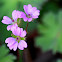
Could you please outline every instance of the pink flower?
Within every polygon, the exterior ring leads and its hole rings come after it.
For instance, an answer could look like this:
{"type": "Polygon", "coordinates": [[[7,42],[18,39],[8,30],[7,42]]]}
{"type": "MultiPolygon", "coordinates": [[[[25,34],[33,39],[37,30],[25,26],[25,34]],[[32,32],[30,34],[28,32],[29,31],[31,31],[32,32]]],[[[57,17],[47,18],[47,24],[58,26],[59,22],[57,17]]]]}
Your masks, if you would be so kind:
{"type": "Polygon", "coordinates": [[[12,25],[8,25],[7,28],[8,31],[11,30],[12,27],[18,27],[17,23],[16,23],[12,25]]]}
{"type": "Polygon", "coordinates": [[[16,36],[25,37],[27,33],[26,33],[25,29],[23,32],[23,28],[17,27],[18,26],[13,26],[11,29],[12,33],[16,36]]]}
{"type": "Polygon", "coordinates": [[[19,18],[23,18],[22,17],[23,12],[15,10],[12,12],[12,19],[7,16],[4,16],[2,22],[2,23],[6,24],[9,26],[7,28],[8,32],[11,28],[13,24],[17,23],[17,19],[19,18]],[[10,25],[8,25],[8,24],[12,24],[10,25]]]}
{"type": "Polygon", "coordinates": [[[39,14],[40,11],[36,9],[38,8],[34,7],[32,7],[29,3],[28,5],[24,5],[24,10],[27,15],[27,16],[24,14],[23,13],[24,17],[23,16],[24,21],[27,21],[28,19],[28,22],[31,22],[34,17],[34,19],[38,18],[39,14]]]}
{"type": "Polygon", "coordinates": [[[18,47],[20,50],[24,50],[24,48],[27,48],[27,43],[25,41],[26,31],[24,30],[23,32],[23,28],[15,27],[13,25],[12,29],[11,29],[13,34],[12,37],[7,38],[5,41],[5,43],[9,43],[7,45],[11,51],[13,49],[15,51],[16,51],[18,47]]]}

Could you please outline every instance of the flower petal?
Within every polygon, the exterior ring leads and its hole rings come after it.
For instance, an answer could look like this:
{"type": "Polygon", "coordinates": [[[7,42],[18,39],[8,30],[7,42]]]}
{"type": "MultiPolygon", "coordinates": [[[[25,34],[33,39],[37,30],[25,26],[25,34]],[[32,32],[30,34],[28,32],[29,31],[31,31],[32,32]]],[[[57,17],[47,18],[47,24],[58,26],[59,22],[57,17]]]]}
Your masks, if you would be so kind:
{"type": "Polygon", "coordinates": [[[16,32],[16,33],[19,37],[20,33],[20,29],[21,28],[17,27],[16,32]]]}
{"type": "Polygon", "coordinates": [[[29,18],[25,17],[22,19],[26,22],[28,19],[29,18]]]}
{"type": "Polygon", "coordinates": [[[32,20],[32,18],[28,18],[28,22],[31,22],[32,20]]]}
{"type": "Polygon", "coordinates": [[[17,20],[17,11],[15,9],[12,13],[12,18],[15,20],[17,20]]]}
{"type": "Polygon", "coordinates": [[[18,27],[17,23],[16,23],[12,25],[8,25],[7,28],[8,32],[10,30],[14,27],[18,27]]]}
{"type": "Polygon", "coordinates": [[[18,18],[22,18],[22,16],[23,12],[21,11],[15,10],[12,12],[12,16],[15,21],[17,21],[18,18]]]}
{"type": "Polygon", "coordinates": [[[20,34],[20,28],[16,26],[13,26],[11,29],[12,33],[15,35],[19,36],[20,34]]]}
{"type": "Polygon", "coordinates": [[[32,7],[29,3],[28,5],[24,5],[24,9],[27,15],[28,16],[26,16],[23,18],[25,22],[26,21],[28,20],[28,22],[31,22],[33,17],[34,19],[37,18],[38,18],[38,17],[40,13],[39,14],[40,11],[36,9],[38,8],[34,7],[32,7]],[[30,18],[29,16],[30,14],[30,18]]]}
{"type": "Polygon", "coordinates": [[[27,48],[27,43],[23,40],[21,40],[18,45],[18,47],[20,50],[24,50],[24,48],[27,48]]]}
{"type": "Polygon", "coordinates": [[[28,14],[31,14],[32,12],[32,7],[29,3],[28,5],[28,9],[26,10],[28,10],[28,14]]]}
{"type": "Polygon", "coordinates": [[[8,47],[14,44],[16,41],[15,39],[13,40],[10,39],[9,43],[7,45],[8,47]]]}
{"type": "Polygon", "coordinates": [[[16,40],[12,37],[10,37],[6,39],[5,42],[5,43],[9,43],[14,41],[16,40]]]}
{"type": "Polygon", "coordinates": [[[22,33],[23,32],[23,28],[20,28],[20,33],[22,33]]]}
{"type": "Polygon", "coordinates": [[[7,38],[5,41],[5,43],[9,43],[7,45],[11,51],[13,49],[15,51],[16,51],[18,44],[18,43],[15,38],[11,37],[7,38]]]}
{"type": "Polygon", "coordinates": [[[20,32],[20,37],[25,37],[27,33],[26,33],[25,29],[24,31],[20,32]]]}
{"type": "Polygon", "coordinates": [[[13,46],[13,50],[16,51],[18,46],[18,42],[16,42],[13,46]]]}
{"type": "Polygon", "coordinates": [[[17,11],[17,18],[22,18],[22,16],[23,12],[21,11],[17,11]]]}
{"type": "Polygon", "coordinates": [[[11,30],[12,25],[8,25],[7,28],[8,31],[11,30]]]}
{"type": "Polygon", "coordinates": [[[23,20],[26,22],[27,20],[26,14],[23,12],[22,15],[23,20]]]}
{"type": "Polygon", "coordinates": [[[18,42],[15,42],[13,45],[9,46],[9,49],[12,50],[12,48],[15,52],[17,50],[18,42]]]}
{"type": "Polygon", "coordinates": [[[32,14],[38,9],[36,7],[32,7],[32,14]]]}
{"type": "Polygon", "coordinates": [[[12,22],[12,21],[9,17],[5,16],[4,15],[2,22],[2,23],[7,24],[11,24],[12,22]]]}
{"type": "Polygon", "coordinates": [[[13,45],[9,46],[9,49],[12,50],[13,49],[13,45]]]}
{"type": "Polygon", "coordinates": [[[28,14],[28,10],[27,12],[28,7],[29,6],[25,5],[23,7],[26,14],[28,14]]]}
{"type": "Polygon", "coordinates": [[[32,18],[38,18],[38,16],[32,16],[32,18]]]}
{"type": "Polygon", "coordinates": [[[39,12],[41,11],[37,10],[33,13],[33,16],[39,15],[39,12]]]}

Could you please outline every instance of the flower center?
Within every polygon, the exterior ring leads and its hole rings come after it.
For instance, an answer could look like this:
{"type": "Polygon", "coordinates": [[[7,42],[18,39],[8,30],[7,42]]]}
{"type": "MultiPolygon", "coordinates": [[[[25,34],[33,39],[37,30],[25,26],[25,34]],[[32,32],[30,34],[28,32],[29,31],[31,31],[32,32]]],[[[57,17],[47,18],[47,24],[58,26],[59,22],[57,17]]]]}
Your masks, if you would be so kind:
{"type": "Polygon", "coordinates": [[[11,21],[14,22],[14,20],[11,21]]]}
{"type": "Polygon", "coordinates": [[[28,14],[28,18],[31,18],[31,16],[32,15],[28,14]]]}
{"type": "Polygon", "coordinates": [[[19,43],[21,39],[19,38],[21,37],[16,37],[16,41],[19,43]]]}
{"type": "Polygon", "coordinates": [[[30,14],[27,15],[30,16],[30,14]]]}
{"type": "Polygon", "coordinates": [[[16,39],[16,40],[19,44],[20,40],[25,40],[25,37],[15,36],[13,33],[11,36],[16,39]]]}
{"type": "Polygon", "coordinates": [[[16,40],[18,41],[19,39],[17,36],[16,40]]]}

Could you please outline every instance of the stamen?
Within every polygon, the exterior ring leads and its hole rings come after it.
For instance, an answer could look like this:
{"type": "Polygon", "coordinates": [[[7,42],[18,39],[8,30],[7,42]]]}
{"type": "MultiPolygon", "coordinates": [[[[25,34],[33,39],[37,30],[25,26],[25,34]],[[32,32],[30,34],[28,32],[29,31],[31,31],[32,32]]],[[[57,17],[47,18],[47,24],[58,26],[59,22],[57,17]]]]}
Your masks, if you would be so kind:
{"type": "Polygon", "coordinates": [[[14,22],[14,20],[11,21],[14,22]]]}
{"type": "Polygon", "coordinates": [[[27,15],[30,16],[30,14],[27,15]]]}
{"type": "Polygon", "coordinates": [[[19,40],[18,36],[16,39],[19,40]]]}
{"type": "Polygon", "coordinates": [[[28,14],[28,18],[32,17],[30,16],[32,15],[28,14]]]}

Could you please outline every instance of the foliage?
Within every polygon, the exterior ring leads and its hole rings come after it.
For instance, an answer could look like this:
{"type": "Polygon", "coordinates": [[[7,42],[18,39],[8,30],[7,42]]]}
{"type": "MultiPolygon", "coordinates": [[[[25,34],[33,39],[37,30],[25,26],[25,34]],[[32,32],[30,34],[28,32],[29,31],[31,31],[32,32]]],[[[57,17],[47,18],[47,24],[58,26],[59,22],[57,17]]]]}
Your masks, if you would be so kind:
{"type": "Polygon", "coordinates": [[[32,1],[28,0],[0,0],[0,18],[5,15],[7,16],[11,16],[12,11],[16,9],[19,10],[23,10],[23,5],[26,5],[31,4],[33,6],[37,7],[38,9],[42,6],[39,5],[41,5],[47,0],[30,0],[32,1]],[[37,6],[37,4],[38,4],[38,5],[37,6]]]}
{"type": "Polygon", "coordinates": [[[58,59],[60,60],[57,60],[57,62],[62,62],[62,60],[58,59]]]}
{"type": "Polygon", "coordinates": [[[0,47],[0,62],[12,62],[17,58],[13,55],[11,54],[7,54],[10,52],[9,51],[6,47],[5,45],[1,46],[0,47]]]}
{"type": "MultiPolygon", "coordinates": [[[[0,21],[1,21],[3,16],[7,16],[11,18],[12,16],[12,11],[15,10],[23,10],[23,5],[27,4],[25,5],[30,4],[33,6],[37,7],[39,10],[41,6],[39,5],[41,5],[47,0],[38,0],[40,1],[36,0],[31,0],[31,3],[30,0],[0,0],[0,21]],[[38,4],[38,5],[37,6],[37,4],[38,4]]],[[[5,25],[0,22],[0,40],[3,41],[8,37],[12,35],[10,35],[11,33],[12,32],[8,32],[6,28],[8,26],[6,25],[5,25]],[[3,28],[3,29],[2,30],[2,28],[3,28]],[[4,31],[4,32],[3,33],[3,31],[4,31]]],[[[32,21],[34,22],[30,22],[29,25],[28,30],[29,32],[33,30],[35,28],[37,24],[36,23],[38,22],[32,21]]],[[[21,21],[20,27],[24,28],[25,30],[27,22],[21,21]]]]}
{"type": "Polygon", "coordinates": [[[54,53],[59,52],[61,52],[62,54],[62,11],[61,10],[56,14],[55,14],[51,12],[48,13],[44,15],[43,19],[42,19],[44,24],[43,25],[39,24],[38,26],[39,34],[40,32],[40,37],[37,37],[36,40],[36,45],[41,47],[43,50],[44,51],[52,50],[54,53]],[[43,33],[43,37],[42,35],[43,33]]]}

